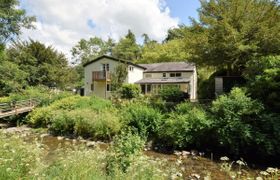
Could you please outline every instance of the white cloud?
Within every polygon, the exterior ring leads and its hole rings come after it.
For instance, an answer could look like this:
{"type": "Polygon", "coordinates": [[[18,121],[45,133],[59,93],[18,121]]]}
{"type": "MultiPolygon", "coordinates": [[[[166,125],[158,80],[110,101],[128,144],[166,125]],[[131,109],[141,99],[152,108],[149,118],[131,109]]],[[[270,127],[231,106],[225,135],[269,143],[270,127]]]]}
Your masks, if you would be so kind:
{"type": "Polygon", "coordinates": [[[69,55],[70,49],[82,38],[88,38],[92,36],[98,36],[105,39],[111,37],[117,39],[126,34],[128,29],[131,29],[138,37],[145,33],[146,33],[152,38],[158,40],[162,40],[166,35],[167,30],[172,27],[176,27],[179,21],[178,19],[170,17],[169,9],[166,5],[164,0],[78,0],[21,0],[21,4],[27,11],[28,15],[34,15],[37,17],[36,30],[24,30],[22,38],[26,38],[29,37],[43,42],[53,46],[59,50],[69,55]],[[88,25],[89,20],[93,22],[94,26],[92,27],[88,25]]]}

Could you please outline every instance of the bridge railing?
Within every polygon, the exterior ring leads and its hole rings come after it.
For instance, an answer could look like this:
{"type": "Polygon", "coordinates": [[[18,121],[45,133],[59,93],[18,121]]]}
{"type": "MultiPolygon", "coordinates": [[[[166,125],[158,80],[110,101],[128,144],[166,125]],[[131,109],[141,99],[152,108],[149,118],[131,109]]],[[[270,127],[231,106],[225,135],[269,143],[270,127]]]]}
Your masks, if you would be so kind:
{"type": "Polygon", "coordinates": [[[25,108],[29,108],[37,106],[40,102],[38,99],[32,98],[31,99],[25,100],[13,101],[5,103],[0,103],[0,113],[3,113],[15,110],[16,111],[18,109],[25,108]]]}

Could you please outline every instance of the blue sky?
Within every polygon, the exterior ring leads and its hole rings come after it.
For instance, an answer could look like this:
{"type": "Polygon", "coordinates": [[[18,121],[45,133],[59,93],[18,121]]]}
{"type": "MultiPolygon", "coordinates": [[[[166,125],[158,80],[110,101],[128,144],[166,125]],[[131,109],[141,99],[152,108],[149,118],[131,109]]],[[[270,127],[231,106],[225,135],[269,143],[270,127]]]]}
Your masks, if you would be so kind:
{"type": "Polygon", "coordinates": [[[110,37],[117,41],[127,33],[128,29],[132,30],[138,39],[145,33],[149,35],[153,40],[161,41],[165,38],[169,29],[177,27],[180,24],[189,24],[189,17],[193,17],[197,19],[197,10],[200,5],[199,0],[78,0],[20,0],[21,8],[26,9],[27,14],[37,16],[37,21],[35,24],[36,29],[23,31],[22,39],[30,39],[38,40],[48,45],[51,45],[60,51],[70,56],[70,50],[82,38],[87,39],[94,36],[100,37],[103,39],[110,37]]]}
{"type": "Polygon", "coordinates": [[[198,15],[197,10],[200,6],[200,4],[199,0],[166,0],[167,5],[170,9],[170,13],[172,17],[179,17],[181,23],[185,24],[189,24],[189,17],[194,17],[192,18],[198,19],[198,15]]]}

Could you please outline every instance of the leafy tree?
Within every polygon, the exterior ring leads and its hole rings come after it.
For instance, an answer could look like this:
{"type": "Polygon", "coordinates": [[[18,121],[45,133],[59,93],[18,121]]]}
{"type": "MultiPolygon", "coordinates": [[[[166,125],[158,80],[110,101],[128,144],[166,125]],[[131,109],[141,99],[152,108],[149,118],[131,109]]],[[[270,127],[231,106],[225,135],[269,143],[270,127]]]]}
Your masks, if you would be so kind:
{"type": "Polygon", "coordinates": [[[195,58],[199,63],[215,66],[221,68],[227,68],[229,73],[232,69],[236,69],[240,71],[251,58],[255,56],[271,55],[280,53],[280,18],[279,3],[275,0],[211,0],[200,0],[201,4],[201,8],[199,10],[200,22],[194,22],[193,27],[196,31],[190,41],[187,41],[187,47],[192,49],[193,58],[195,58]]]}
{"type": "Polygon", "coordinates": [[[123,38],[120,39],[120,40],[113,49],[113,56],[114,56],[118,58],[129,60],[136,60],[140,58],[141,52],[140,46],[136,43],[136,39],[134,34],[129,30],[127,35],[123,38]]]}
{"type": "Polygon", "coordinates": [[[21,33],[21,28],[32,28],[31,23],[35,21],[35,17],[26,16],[25,11],[21,9],[18,8],[19,2],[18,0],[0,0],[0,51],[3,50],[3,45],[5,45],[7,41],[11,40],[17,36],[21,33]]]}
{"type": "Polygon", "coordinates": [[[113,46],[114,46],[114,41],[110,38],[106,41],[105,41],[98,37],[93,37],[88,40],[82,39],[78,42],[78,44],[73,47],[71,51],[72,53],[72,58],[73,58],[75,62],[73,63],[78,64],[84,64],[94,59],[99,56],[106,54],[111,54],[113,46]]]}
{"type": "Polygon", "coordinates": [[[115,91],[119,90],[123,84],[123,83],[127,77],[128,73],[127,68],[128,68],[127,64],[119,63],[119,64],[115,69],[113,73],[111,75],[111,82],[112,90],[115,91]]]}
{"type": "Polygon", "coordinates": [[[27,75],[27,73],[19,69],[18,65],[14,63],[7,60],[5,55],[4,55],[0,57],[0,96],[7,96],[9,92],[10,93],[13,92],[17,92],[27,85],[26,79],[27,75]]]}
{"type": "Polygon", "coordinates": [[[66,57],[61,53],[58,52],[50,46],[46,46],[43,44],[37,41],[30,40],[30,42],[24,41],[26,42],[17,42],[12,45],[7,51],[8,57],[10,61],[17,64],[20,70],[28,74],[26,80],[29,86],[44,85],[50,87],[54,86],[64,88],[68,85],[70,85],[69,78],[72,74],[70,73],[70,69],[68,65],[66,57]]]}
{"type": "Polygon", "coordinates": [[[254,59],[248,63],[247,64],[246,68],[247,70],[244,74],[248,81],[248,88],[253,97],[256,98],[260,99],[266,106],[266,108],[275,111],[275,112],[279,111],[280,107],[280,56],[270,56],[266,57],[263,57],[254,59]]]}
{"type": "Polygon", "coordinates": [[[181,40],[177,39],[175,40],[171,40],[167,42],[162,44],[152,41],[149,43],[144,45],[143,49],[142,50],[142,56],[139,62],[144,63],[154,63],[161,62],[180,61],[189,59],[189,53],[185,50],[184,46],[184,42],[181,40]]]}

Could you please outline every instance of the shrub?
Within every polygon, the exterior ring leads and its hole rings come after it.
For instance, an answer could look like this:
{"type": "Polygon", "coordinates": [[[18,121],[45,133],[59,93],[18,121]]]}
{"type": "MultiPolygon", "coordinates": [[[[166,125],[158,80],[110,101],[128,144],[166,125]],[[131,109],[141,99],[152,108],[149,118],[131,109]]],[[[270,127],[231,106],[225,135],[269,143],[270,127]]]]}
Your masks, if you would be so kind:
{"type": "Polygon", "coordinates": [[[56,112],[55,113],[51,107],[39,107],[41,108],[37,108],[28,114],[27,119],[28,124],[32,126],[33,127],[41,127],[46,128],[50,124],[53,117],[53,116],[56,112]]]}
{"type": "Polygon", "coordinates": [[[253,123],[259,120],[259,114],[263,109],[262,105],[258,102],[252,99],[245,94],[245,91],[239,88],[234,88],[228,95],[224,95],[220,96],[217,100],[213,101],[212,105],[211,110],[214,116],[214,127],[216,130],[216,137],[221,146],[228,149],[230,153],[239,154],[241,150],[245,152],[246,148],[247,147],[254,142],[259,138],[263,139],[262,138],[260,133],[259,136],[255,136],[258,134],[258,129],[255,129],[253,123]]]}
{"type": "Polygon", "coordinates": [[[126,124],[133,129],[139,134],[143,137],[151,136],[157,134],[158,131],[163,121],[163,115],[157,110],[153,108],[143,104],[137,103],[130,103],[124,108],[123,109],[123,115],[124,123],[126,124]]]}
{"type": "Polygon", "coordinates": [[[166,143],[166,145],[170,146],[174,148],[180,148],[194,146],[197,148],[200,148],[207,143],[209,134],[208,133],[210,130],[212,123],[211,119],[208,118],[206,113],[201,107],[192,105],[192,104],[186,102],[181,104],[177,105],[174,111],[170,113],[168,118],[165,122],[160,131],[160,139],[166,143]]]}
{"type": "Polygon", "coordinates": [[[132,162],[136,160],[136,159],[140,154],[144,146],[145,141],[139,136],[130,132],[126,132],[128,133],[123,133],[118,136],[115,137],[113,142],[113,146],[111,147],[111,151],[107,158],[107,170],[108,174],[114,175],[115,171],[119,169],[123,172],[126,172],[132,162]]]}
{"type": "Polygon", "coordinates": [[[160,90],[158,94],[159,97],[168,102],[181,102],[187,99],[189,96],[188,94],[180,90],[180,88],[176,86],[169,86],[165,87],[161,89],[160,90]]]}
{"type": "Polygon", "coordinates": [[[135,84],[126,84],[122,85],[122,86],[119,91],[121,95],[121,98],[130,99],[135,98],[139,96],[141,91],[140,86],[135,84]]]}

